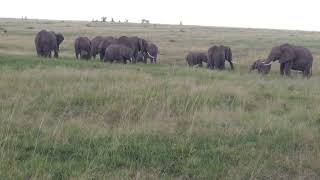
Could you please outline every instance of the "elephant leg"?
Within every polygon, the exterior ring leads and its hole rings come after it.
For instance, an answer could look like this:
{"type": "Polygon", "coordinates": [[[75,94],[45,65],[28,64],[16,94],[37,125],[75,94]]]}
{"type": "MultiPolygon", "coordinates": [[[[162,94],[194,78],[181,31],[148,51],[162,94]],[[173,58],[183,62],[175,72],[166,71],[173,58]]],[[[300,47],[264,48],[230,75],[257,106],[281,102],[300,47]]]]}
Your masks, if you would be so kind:
{"type": "Polygon", "coordinates": [[[285,65],[286,64],[282,63],[280,65],[280,74],[283,75],[284,75],[284,71],[285,65]]]}
{"type": "Polygon", "coordinates": [[[230,65],[232,71],[233,69],[234,71],[234,66],[232,62],[233,61],[228,61],[230,65]]]}
{"type": "Polygon", "coordinates": [[[136,64],[137,60],[135,57],[132,57],[132,63],[135,64],[136,64]]]}
{"type": "Polygon", "coordinates": [[[207,67],[212,70],[213,68],[214,70],[214,63],[208,63],[207,67]]]}
{"type": "Polygon", "coordinates": [[[126,58],[125,58],[121,56],[119,59],[121,63],[122,60],[123,64],[127,64],[126,58]]]}
{"type": "Polygon", "coordinates": [[[102,62],[105,56],[105,54],[101,52],[100,53],[100,59],[102,62]]]}
{"type": "Polygon", "coordinates": [[[285,63],[284,67],[284,71],[286,76],[291,76],[291,73],[292,63],[290,62],[286,63],[285,63]]]}
{"type": "Polygon", "coordinates": [[[309,77],[311,77],[311,73],[310,68],[308,68],[304,70],[303,73],[303,77],[311,78],[309,77]]]}
{"type": "MultiPolygon", "coordinates": [[[[58,52],[58,50],[54,50],[54,57],[57,58],[59,57],[58,52]]],[[[50,58],[51,56],[51,51],[50,53],[50,58]]]]}

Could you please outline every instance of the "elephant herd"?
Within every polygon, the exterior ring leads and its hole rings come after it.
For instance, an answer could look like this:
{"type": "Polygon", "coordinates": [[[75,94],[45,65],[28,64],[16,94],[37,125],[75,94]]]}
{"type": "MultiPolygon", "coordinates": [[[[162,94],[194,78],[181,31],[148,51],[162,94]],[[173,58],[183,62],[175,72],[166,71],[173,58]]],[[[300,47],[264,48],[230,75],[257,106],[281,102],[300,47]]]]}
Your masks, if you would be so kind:
{"type": "MultiPolygon", "coordinates": [[[[150,59],[151,63],[156,63],[158,54],[158,47],[154,43],[146,41],[145,39],[136,36],[132,37],[122,36],[117,38],[110,36],[106,37],[98,36],[91,40],[87,37],[78,37],[74,42],[75,55],[77,59],[81,59],[90,60],[91,58],[95,58],[99,53],[100,60],[104,62],[115,62],[113,61],[122,62],[125,64],[129,61],[133,63],[140,62],[147,63],[147,60],[150,59]]],[[[59,57],[59,45],[64,41],[64,36],[60,33],[56,33],[52,31],[42,30],[36,35],[35,42],[36,49],[38,57],[39,56],[52,58],[52,52],[54,52],[54,57],[57,58],[59,57]]]]}
{"type": "MultiPolygon", "coordinates": [[[[268,74],[271,69],[271,65],[273,61],[278,61],[280,64],[280,74],[282,75],[291,76],[291,70],[301,71],[304,77],[310,77],[312,74],[313,57],[311,52],[307,48],[286,43],[279,46],[273,47],[269,55],[266,59],[261,59],[254,61],[250,67],[250,71],[256,70],[261,74],[268,74]]],[[[212,69],[217,69],[221,70],[225,69],[225,61],[228,61],[232,70],[235,68],[232,62],[232,52],[230,47],[224,46],[213,46],[208,49],[208,52],[191,52],[186,56],[186,60],[189,66],[197,65],[201,67],[203,66],[203,62],[207,63],[207,68],[212,69]]]]}
{"type": "MultiPolygon", "coordinates": [[[[79,37],[75,40],[74,45],[76,58],[84,59],[88,60],[94,57],[94,60],[99,53],[100,60],[104,62],[109,62],[111,63],[115,61],[125,63],[126,65],[127,61],[134,63],[139,62],[147,63],[148,57],[152,63],[156,63],[159,50],[156,45],[141,38],[136,36],[132,37],[122,36],[118,38],[97,36],[91,40],[87,37],[79,37]]],[[[261,59],[254,61],[250,67],[250,71],[255,70],[262,74],[268,74],[270,71],[272,62],[277,60],[280,64],[280,74],[282,75],[291,76],[291,70],[301,71],[304,77],[310,77],[312,73],[313,57],[311,52],[307,48],[286,43],[279,46],[273,47],[266,59],[261,59]]],[[[207,68],[221,70],[225,69],[225,62],[228,61],[232,70],[234,69],[231,47],[221,45],[210,47],[207,52],[189,52],[186,57],[187,65],[192,66],[197,65],[202,67],[203,63],[207,63],[207,68]]],[[[61,33],[57,33],[50,31],[42,30],[36,35],[35,42],[36,50],[38,56],[47,57],[51,58],[54,51],[54,58],[59,58],[59,46],[64,41],[64,37],[61,33]]]]}
{"type": "Polygon", "coordinates": [[[93,56],[94,60],[99,53],[100,60],[104,62],[111,62],[111,63],[115,61],[119,62],[123,62],[125,64],[129,61],[133,63],[140,62],[148,63],[147,62],[148,57],[151,61],[151,63],[156,63],[158,54],[158,48],[154,43],[148,42],[144,39],[136,36],[132,37],[123,36],[116,38],[111,36],[105,37],[97,36],[91,40],[86,37],[78,37],[75,41],[74,46],[77,59],[78,59],[80,54],[80,59],[84,59],[88,60],[93,56]]]}

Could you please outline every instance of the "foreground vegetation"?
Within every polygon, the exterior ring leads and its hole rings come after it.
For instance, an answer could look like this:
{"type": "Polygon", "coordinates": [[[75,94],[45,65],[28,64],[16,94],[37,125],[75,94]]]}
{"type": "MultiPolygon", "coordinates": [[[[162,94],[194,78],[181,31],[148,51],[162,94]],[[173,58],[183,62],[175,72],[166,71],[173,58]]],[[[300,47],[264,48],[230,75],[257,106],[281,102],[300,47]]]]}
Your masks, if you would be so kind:
{"type": "MultiPolygon", "coordinates": [[[[34,57],[33,47],[20,48],[22,44],[31,44],[33,29],[22,31],[22,25],[14,21],[10,21],[14,26],[8,26],[8,34],[0,36],[2,40],[6,39],[11,41],[1,41],[0,56],[0,179],[174,179],[320,179],[320,108],[317,104],[320,100],[318,65],[314,66],[314,76],[308,80],[295,73],[293,78],[280,77],[275,67],[268,76],[261,76],[254,73],[248,73],[249,60],[253,55],[239,53],[249,45],[252,39],[244,40],[242,45],[237,47],[234,40],[242,36],[226,33],[225,42],[235,44],[235,57],[240,60],[235,71],[210,71],[203,68],[189,68],[182,65],[186,47],[177,39],[176,55],[170,52],[175,50],[164,46],[172,43],[159,39],[155,40],[162,44],[160,64],[137,65],[106,64],[95,61],[74,61],[71,40],[66,39],[66,44],[61,54],[63,58],[58,60],[50,60],[34,57]],[[20,43],[12,44],[19,39],[20,43]]],[[[285,32],[261,30],[243,30],[243,33],[258,34],[264,37],[274,33],[275,39],[283,37],[285,32]]],[[[170,36],[170,28],[174,29],[175,33],[183,33],[175,29],[181,27],[159,26],[162,31],[146,30],[160,37],[170,36]]],[[[315,50],[318,45],[309,38],[310,32],[286,32],[301,34],[302,42],[311,46],[316,57],[318,56],[315,50]]],[[[198,28],[193,37],[200,36],[200,31],[218,31],[219,28],[198,28]]],[[[61,22],[47,25],[52,28],[60,28],[68,34],[69,29],[62,29],[61,22]]],[[[117,30],[123,30],[125,25],[110,25],[113,33],[117,30]]],[[[208,46],[197,39],[193,43],[203,47],[208,46]]],[[[258,57],[269,50],[256,50],[258,57]]],[[[80,26],[82,23],[70,23],[70,26],[80,26]]],[[[137,30],[139,25],[126,25],[137,30]]],[[[261,40],[260,45],[265,47],[265,41],[261,40]]],[[[232,28],[225,31],[236,33],[232,28]]],[[[299,41],[293,38],[289,41],[299,41]]]]}

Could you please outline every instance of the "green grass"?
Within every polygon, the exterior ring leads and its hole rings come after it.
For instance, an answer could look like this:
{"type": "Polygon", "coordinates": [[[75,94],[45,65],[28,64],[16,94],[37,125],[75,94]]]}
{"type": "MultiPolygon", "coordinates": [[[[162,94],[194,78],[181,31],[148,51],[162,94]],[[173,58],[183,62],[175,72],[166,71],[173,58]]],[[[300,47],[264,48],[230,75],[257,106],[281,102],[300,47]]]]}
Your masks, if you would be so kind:
{"type": "Polygon", "coordinates": [[[115,33],[149,33],[152,38],[161,45],[161,53],[160,64],[111,64],[94,61],[76,61],[73,56],[71,38],[79,34],[73,34],[73,29],[84,26],[88,22],[49,22],[44,25],[66,32],[67,38],[59,60],[51,60],[35,57],[33,47],[23,45],[32,44],[33,34],[41,24],[36,21],[21,22],[17,20],[1,20],[0,26],[9,30],[7,35],[0,34],[1,43],[0,51],[0,179],[205,179],[320,179],[320,108],[318,104],[320,99],[318,66],[315,62],[313,77],[309,79],[303,79],[300,74],[294,74],[292,78],[280,77],[276,63],[270,75],[262,76],[247,71],[252,59],[267,53],[270,41],[281,41],[290,36],[290,42],[302,42],[312,49],[318,58],[316,38],[320,35],[315,32],[306,32],[198,27],[157,25],[145,27],[135,24],[93,24],[97,28],[88,29],[87,34],[108,32],[115,33]],[[211,71],[204,68],[190,68],[184,65],[185,52],[190,48],[202,50],[212,41],[225,42],[232,46],[238,63],[235,71],[211,71]],[[180,33],[179,28],[184,28],[186,34],[193,30],[191,39],[180,33]],[[256,43],[260,43],[253,49],[246,49],[256,43]],[[175,38],[175,43],[168,42],[175,38]],[[23,50],[17,51],[16,47],[23,50]]]}

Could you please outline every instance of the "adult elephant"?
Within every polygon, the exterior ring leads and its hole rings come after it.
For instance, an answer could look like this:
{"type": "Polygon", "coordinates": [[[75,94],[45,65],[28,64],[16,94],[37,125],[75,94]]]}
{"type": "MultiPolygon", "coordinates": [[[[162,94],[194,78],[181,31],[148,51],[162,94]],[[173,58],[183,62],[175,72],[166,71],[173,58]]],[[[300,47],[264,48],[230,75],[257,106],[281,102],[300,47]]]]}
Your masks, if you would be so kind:
{"type": "Polygon", "coordinates": [[[89,60],[91,57],[91,42],[89,38],[87,37],[78,37],[75,41],[74,46],[75,50],[76,58],[79,59],[79,55],[80,55],[80,59],[84,59],[89,60]]]}
{"type": "Polygon", "coordinates": [[[278,60],[280,64],[280,71],[281,75],[285,75],[290,76],[291,74],[291,69],[293,70],[302,71],[304,77],[310,77],[312,74],[313,57],[310,51],[306,48],[301,46],[297,46],[290,44],[286,43],[279,46],[273,47],[266,61],[265,60],[265,65],[271,64],[273,60],[274,61],[278,60]]]}
{"type": "Polygon", "coordinates": [[[213,46],[208,49],[208,62],[207,67],[211,69],[216,69],[214,68],[221,70],[225,69],[225,61],[226,59],[229,63],[232,70],[234,69],[234,67],[232,61],[232,52],[230,47],[224,46],[213,46]]]}
{"type": "Polygon", "coordinates": [[[64,36],[60,33],[56,34],[56,33],[52,31],[42,30],[39,32],[38,32],[35,38],[35,44],[38,57],[39,56],[43,57],[47,57],[51,58],[52,54],[52,51],[54,51],[54,57],[57,58],[59,57],[59,47],[62,42],[63,42],[64,38],[64,36]]]}
{"type": "MultiPolygon", "coordinates": [[[[134,61],[135,63],[138,56],[138,52],[142,52],[143,54],[147,54],[147,51],[148,45],[147,41],[143,39],[136,36],[130,37],[125,36],[121,36],[118,40],[118,43],[127,47],[131,48],[133,52],[134,61]]],[[[146,60],[147,59],[143,60],[146,61],[146,60]]]]}
{"type": "MultiPolygon", "coordinates": [[[[150,58],[151,62],[152,63],[156,63],[157,61],[158,52],[159,52],[158,48],[155,44],[151,43],[148,43],[147,50],[147,54],[146,58],[147,57],[145,61],[145,63],[147,62],[147,58],[150,58]]],[[[143,52],[142,50],[141,52],[143,52]]]]}
{"type": "Polygon", "coordinates": [[[105,54],[106,50],[111,44],[115,44],[118,43],[118,40],[115,38],[111,36],[107,37],[105,37],[101,43],[99,45],[98,52],[99,50],[100,60],[103,61],[105,54]]]}
{"type": "Polygon", "coordinates": [[[99,45],[103,42],[104,38],[105,37],[99,36],[94,37],[91,41],[91,47],[92,45],[91,50],[91,54],[94,59],[96,58],[96,56],[99,52],[99,45]]]}
{"type": "Polygon", "coordinates": [[[112,63],[113,61],[117,61],[122,62],[125,64],[127,63],[127,60],[132,61],[133,57],[133,50],[130,48],[124,45],[120,44],[111,44],[105,51],[104,62],[108,62],[108,61],[112,63]]]}
{"type": "Polygon", "coordinates": [[[200,52],[189,52],[187,56],[186,57],[186,61],[189,66],[199,65],[199,67],[202,67],[203,66],[203,62],[208,62],[208,58],[206,53],[200,52]]]}

